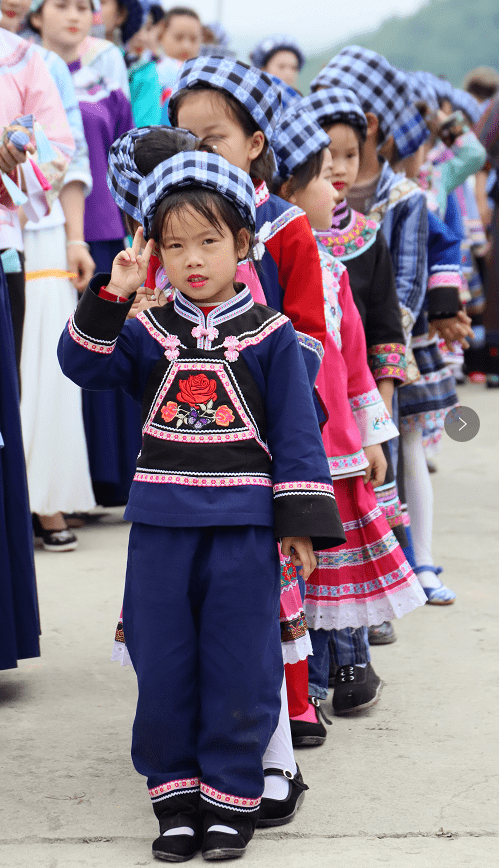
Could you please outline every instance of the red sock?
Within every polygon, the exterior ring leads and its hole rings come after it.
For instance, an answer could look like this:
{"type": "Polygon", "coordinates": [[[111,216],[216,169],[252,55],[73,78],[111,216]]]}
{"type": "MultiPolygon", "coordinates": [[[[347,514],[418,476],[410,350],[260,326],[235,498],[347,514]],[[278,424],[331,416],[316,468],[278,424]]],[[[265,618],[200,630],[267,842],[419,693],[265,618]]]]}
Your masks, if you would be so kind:
{"type": "Polygon", "coordinates": [[[286,664],[285,669],[287,690],[289,713],[291,719],[308,712],[308,660],[305,659],[295,664],[286,664]]]}

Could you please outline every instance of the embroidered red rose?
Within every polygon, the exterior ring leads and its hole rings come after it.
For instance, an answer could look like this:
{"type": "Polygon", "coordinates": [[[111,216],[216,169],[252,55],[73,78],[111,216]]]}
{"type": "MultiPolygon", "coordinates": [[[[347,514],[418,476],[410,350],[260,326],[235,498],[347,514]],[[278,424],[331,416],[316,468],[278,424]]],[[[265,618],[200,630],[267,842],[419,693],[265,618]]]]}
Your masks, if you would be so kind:
{"type": "Polygon", "coordinates": [[[228,427],[229,424],[234,421],[234,415],[229,407],[225,405],[221,405],[223,406],[218,407],[215,414],[215,421],[217,425],[224,427],[228,427]]]}
{"type": "Polygon", "coordinates": [[[169,422],[176,416],[177,412],[178,406],[176,402],[169,401],[166,405],[161,408],[161,415],[164,421],[169,422]]]}
{"type": "Polygon", "coordinates": [[[216,402],[217,398],[216,390],[217,386],[216,380],[209,378],[205,374],[189,375],[188,380],[180,380],[179,385],[180,391],[177,395],[177,400],[188,403],[192,407],[202,404],[206,404],[211,400],[216,402]]]}

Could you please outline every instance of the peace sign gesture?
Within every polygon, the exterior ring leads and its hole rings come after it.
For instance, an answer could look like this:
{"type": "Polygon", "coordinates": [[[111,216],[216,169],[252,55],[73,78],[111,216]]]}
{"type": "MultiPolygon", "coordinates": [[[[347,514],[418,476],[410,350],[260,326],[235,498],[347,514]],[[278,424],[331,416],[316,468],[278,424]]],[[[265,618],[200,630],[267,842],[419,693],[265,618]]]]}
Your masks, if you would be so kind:
{"type": "Polygon", "coordinates": [[[115,258],[113,262],[111,277],[107,290],[118,296],[129,297],[141,287],[146,278],[150,258],[154,248],[154,240],[150,239],[147,243],[144,252],[140,253],[143,240],[143,227],[138,227],[133,240],[132,246],[120,252],[115,258]]]}

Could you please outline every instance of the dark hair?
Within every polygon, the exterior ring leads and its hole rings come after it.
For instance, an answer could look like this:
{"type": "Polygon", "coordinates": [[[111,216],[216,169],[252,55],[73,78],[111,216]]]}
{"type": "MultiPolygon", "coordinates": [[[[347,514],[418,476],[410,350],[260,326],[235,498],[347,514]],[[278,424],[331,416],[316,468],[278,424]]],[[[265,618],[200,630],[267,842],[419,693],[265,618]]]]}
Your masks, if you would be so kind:
{"type": "Polygon", "coordinates": [[[499,75],[496,70],[485,66],[481,66],[469,72],[465,78],[464,83],[464,89],[480,101],[484,101],[492,98],[497,92],[499,88],[499,75]]]}
{"type": "Polygon", "coordinates": [[[149,7],[149,13],[151,16],[154,25],[156,25],[165,19],[165,12],[160,4],[154,3],[149,7]]]}
{"type": "Polygon", "coordinates": [[[199,186],[191,186],[169,193],[159,204],[154,215],[150,236],[156,243],[160,244],[172,215],[181,215],[189,207],[201,215],[218,231],[225,235],[223,228],[225,224],[232,235],[236,247],[239,233],[243,228],[250,232],[250,251],[254,241],[254,233],[249,228],[243,217],[234,205],[215,190],[211,191],[199,186]]]}
{"type": "MultiPolygon", "coordinates": [[[[286,193],[287,199],[298,191],[307,187],[311,180],[319,176],[322,169],[325,151],[328,149],[324,147],[322,150],[311,155],[306,162],[297,167],[288,180],[288,184],[286,193]]],[[[277,177],[273,180],[272,192],[278,195],[282,187],[285,182],[281,178],[277,177]]]]}
{"type": "Polygon", "coordinates": [[[165,127],[157,127],[140,137],[136,139],[134,149],[135,162],[140,173],[145,176],[151,173],[156,166],[180,152],[186,151],[201,150],[211,151],[210,147],[202,145],[199,138],[193,143],[191,138],[181,130],[165,127]]]}
{"type": "Polygon", "coordinates": [[[165,26],[168,27],[171,22],[172,18],[176,16],[185,16],[190,17],[196,20],[201,24],[201,20],[198,14],[192,8],[186,7],[177,6],[170,9],[164,14],[164,18],[165,26]]]}
{"type": "MultiPolygon", "coordinates": [[[[222,89],[208,85],[202,81],[192,87],[181,89],[170,102],[172,122],[175,126],[178,122],[178,111],[181,104],[189,94],[203,91],[216,94],[224,103],[227,115],[241,127],[246,136],[250,137],[261,129],[250,114],[238,100],[229,93],[222,89]]],[[[265,137],[264,147],[260,155],[252,161],[249,175],[256,180],[264,180],[270,188],[275,171],[275,164],[272,152],[265,137]]]]}

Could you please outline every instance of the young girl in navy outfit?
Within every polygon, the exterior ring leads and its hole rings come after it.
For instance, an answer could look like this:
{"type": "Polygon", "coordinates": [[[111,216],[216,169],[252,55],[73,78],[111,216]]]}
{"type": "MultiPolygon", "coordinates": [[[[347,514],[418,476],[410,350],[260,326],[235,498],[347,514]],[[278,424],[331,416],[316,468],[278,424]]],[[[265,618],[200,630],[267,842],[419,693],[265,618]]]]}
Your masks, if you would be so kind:
{"type": "Polygon", "coordinates": [[[214,153],[182,152],[160,164],[138,184],[143,228],[137,231],[132,247],[116,256],[111,275],[100,275],[92,280],[60,341],[59,358],[64,372],[85,389],[122,388],[143,406],[143,442],[125,516],[132,521],[123,614],[127,645],[138,678],[139,694],[131,752],[136,769],[146,776],[161,834],[153,844],[153,854],[168,861],[185,861],[201,847],[205,860],[241,856],[254,830],[264,785],[262,756],[279,718],[282,659],[278,619],[280,570],[276,541],[308,577],[315,564],[313,549],[331,547],[344,541],[305,366],[291,322],[276,311],[254,303],[248,288],[233,282],[239,260],[247,256],[255,223],[254,189],[248,175],[214,153]],[[136,292],[143,282],[155,242],[167,275],[176,288],[175,299],[165,306],[152,308],[125,322],[136,292]],[[142,231],[149,242],[141,255],[142,231]]]}

